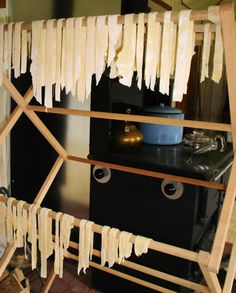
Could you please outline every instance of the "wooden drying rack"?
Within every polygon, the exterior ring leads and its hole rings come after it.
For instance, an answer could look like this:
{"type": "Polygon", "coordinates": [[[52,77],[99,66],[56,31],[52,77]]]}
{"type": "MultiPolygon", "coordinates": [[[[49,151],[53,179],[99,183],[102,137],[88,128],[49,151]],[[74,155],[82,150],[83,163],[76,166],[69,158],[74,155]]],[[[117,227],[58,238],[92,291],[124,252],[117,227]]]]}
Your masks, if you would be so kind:
{"type": "MultiPolygon", "coordinates": [[[[27,116],[59,155],[34,200],[34,204],[40,206],[59,170],[64,162],[70,160],[90,164],[96,164],[118,170],[160,178],[164,178],[195,185],[218,189],[226,191],[222,208],[212,249],[210,253],[205,251],[195,252],[155,241],[151,241],[151,249],[186,259],[198,263],[206,282],[206,286],[201,285],[170,275],[126,261],[123,265],[150,274],[162,279],[190,288],[199,292],[228,293],[231,291],[233,281],[236,270],[236,238],[234,241],[228,270],[225,282],[222,289],[217,276],[220,266],[223,252],[235,200],[236,188],[236,182],[234,178],[236,175],[236,163],[234,158],[227,186],[213,182],[199,180],[129,167],[87,159],[71,155],[66,151],[38,117],[36,112],[42,112],[55,113],[65,115],[76,115],[103,119],[126,120],[137,122],[142,122],[173,125],[178,125],[197,128],[232,132],[232,140],[235,154],[236,148],[236,85],[235,81],[236,71],[236,46],[234,16],[234,7],[232,3],[225,3],[220,6],[220,16],[222,28],[225,56],[231,119],[231,124],[227,124],[162,118],[100,112],[76,110],[72,109],[54,108],[48,109],[41,106],[33,106],[29,104],[34,95],[31,86],[23,97],[8,78],[7,76],[3,75],[3,85],[17,104],[16,108],[10,115],[3,126],[0,131],[0,143],[2,143],[23,113],[27,116]]],[[[89,265],[108,272],[137,283],[163,292],[163,288],[106,267],[102,267],[96,263],[92,262],[89,265]]],[[[0,261],[0,275],[2,274],[10,260],[15,250],[15,246],[9,245],[0,261]]],[[[196,20],[208,20],[208,15],[207,11],[191,11],[191,19],[196,20]]],[[[54,270],[49,275],[41,292],[48,292],[55,277],[54,270]]],[[[66,257],[77,260],[76,256],[66,252],[66,257]]],[[[95,225],[95,232],[101,233],[101,226],[95,225]]],[[[78,249],[78,243],[70,242],[71,247],[78,249]]],[[[31,29],[31,24],[27,24],[22,27],[24,29],[31,29]]],[[[178,20],[178,14],[173,14],[173,20],[178,20]]],[[[79,227],[79,219],[75,219],[75,225],[79,227]]],[[[201,27],[197,26],[199,33],[203,31],[201,27]]],[[[99,256],[100,252],[94,250],[94,254],[99,256]]],[[[161,13],[158,20],[162,21],[163,17],[161,13]]],[[[119,20],[122,24],[124,19],[120,16],[119,20]]],[[[174,292],[172,291],[164,288],[164,292],[174,292]]],[[[52,212],[50,216],[54,218],[56,214],[52,212]]],[[[25,208],[28,207],[26,203],[25,208]]]]}

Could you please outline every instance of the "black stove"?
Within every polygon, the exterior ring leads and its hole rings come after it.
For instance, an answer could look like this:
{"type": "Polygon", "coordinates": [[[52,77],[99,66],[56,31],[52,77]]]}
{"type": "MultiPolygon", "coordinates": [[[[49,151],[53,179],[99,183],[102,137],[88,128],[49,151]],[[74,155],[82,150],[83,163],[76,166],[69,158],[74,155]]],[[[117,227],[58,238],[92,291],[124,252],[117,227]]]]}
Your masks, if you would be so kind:
{"type": "MultiPolygon", "coordinates": [[[[217,190],[186,184],[108,169],[98,166],[91,166],[90,204],[90,219],[102,225],[107,225],[131,232],[136,235],[142,235],[166,243],[195,251],[200,249],[209,250],[211,246],[211,242],[214,235],[220,209],[222,197],[224,192],[217,190]]],[[[227,180],[227,176],[233,157],[232,145],[228,143],[225,152],[214,151],[192,157],[192,163],[187,162],[193,151],[181,144],[173,146],[158,146],[143,144],[138,149],[128,152],[109,151],[106,156],[89,154],[89,158],[137,168],[151,170],[169,174],[223,183],[227,180]]],[[[159,270],[191,280],[198,270],[194,265],[189,262],[160,253],[150,251],[148,254],[139,258],[132,256],[131,260],[159,270]]],[[[105,293],[134,291],[131,292],[153,292],[148,289],[109,275],[103,272],[95,271],[93,275],[93,285],[105,293]]],[[[156,284],[176,290],[182,290],[177,286],[160,281],[156,284]]],[[[98,248],[100,240],[98,239],[98,248]]]]}
{"type": "MultiPolygon", "coordinates": [[[[99,224],[106,225],[130,232],[136,235],[142,235],[158,241],[195,251],[200,249],[210,251],[217,223],[224,191],[151,177],[102,167],[98,166],[91,166],[90,195],[90,219],[99,224]]],[[[106,162],[180,176],[221,183],[226,183],[233,156],[232,145],[228,143],[225,152],[214,151],[192,157],[190,163],[188,159],[192,156],[192,150],[182,144],[177,145],[161,146],[142,144],[135,150],[125,152],[112,149],[110,138],[110,132],[113,120],[91,118],[90,125],[90,145],[89,158],[98,161],[106,162]]],[[[130,88],[122,87],[104,75],[99,84],[92,87],[91,102],[91,111],[113,112],[115,103],[129,103],[136,107],[143,107],[153,100],[153,95],[144,90],[140,91],[134,86],[130,88]]],[[[130,260],[161,271],[184,278],[196,280],[199,276],[199,268],[193,264],[187,261],[150,250],[148,253],[138,258],[132,255],[130,260]]],[[[93,286],[104,293],[117,293],[124,292],[147,293],[154,291],[98,270],[94,269],[92,278],[93,286]]],[[[149,281],[155,282],[159,285],[180,292],[184,292],[182,287],[160,280],[155,280],[119,266],[114,266],[119,270],[149,281]]],[[[98,234],[95,242],[96,248],[100,249],[100,237],[98,234]]]]}

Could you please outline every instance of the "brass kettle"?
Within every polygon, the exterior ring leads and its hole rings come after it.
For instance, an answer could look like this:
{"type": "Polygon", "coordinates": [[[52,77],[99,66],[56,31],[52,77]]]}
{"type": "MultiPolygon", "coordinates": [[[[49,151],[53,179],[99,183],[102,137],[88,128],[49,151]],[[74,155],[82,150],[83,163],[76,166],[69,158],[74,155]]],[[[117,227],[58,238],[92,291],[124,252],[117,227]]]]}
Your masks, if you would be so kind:
{"type": "MultiPolygon", "coordinates": [[[[112,147],[117,150],[126,151],[131,151],[137,148],[143,140],[143,136],[139,129],[137,128],[135,124],[128,121],[123,121],[111,129],[111,139],[112,147]]],[[[127,114],[130,114],[131,112],[130,108],[129,108],[125,110],[127,114]]]]}

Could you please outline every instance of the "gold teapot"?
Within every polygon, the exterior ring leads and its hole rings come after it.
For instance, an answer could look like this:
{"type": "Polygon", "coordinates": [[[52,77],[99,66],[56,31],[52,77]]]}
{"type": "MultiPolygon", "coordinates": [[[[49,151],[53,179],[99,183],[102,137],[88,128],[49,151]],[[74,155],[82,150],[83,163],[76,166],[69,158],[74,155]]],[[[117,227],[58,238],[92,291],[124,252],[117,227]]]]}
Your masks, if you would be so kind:
{"type": "MultiPolygon", "coordinates": [[[[128,121],[123,121],[111,129],[111,141],[113,148],[118,150],[125,151],[131,151],[137,148],[143,140],[143,136],[139,129],[137,128],[135,124],[128,121]]],[[[127,114],[131,114],[131,109],[129,108],[125,110],[127,114]]]]}

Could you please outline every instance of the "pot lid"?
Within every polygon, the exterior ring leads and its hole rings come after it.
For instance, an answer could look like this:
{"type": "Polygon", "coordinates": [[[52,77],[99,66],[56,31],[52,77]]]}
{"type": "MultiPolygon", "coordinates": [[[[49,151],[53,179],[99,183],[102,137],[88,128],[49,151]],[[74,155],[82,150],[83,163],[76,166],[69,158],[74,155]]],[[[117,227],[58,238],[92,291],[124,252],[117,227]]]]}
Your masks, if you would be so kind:
{"type": "Polygon", "coordinates": [[[169,106],[167,106],[162,103],[159,105],[154,105],[146,107],[143,110],[144,112],[156,114],[181,114],[183,113],[182,110],[169,106]]]}

